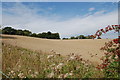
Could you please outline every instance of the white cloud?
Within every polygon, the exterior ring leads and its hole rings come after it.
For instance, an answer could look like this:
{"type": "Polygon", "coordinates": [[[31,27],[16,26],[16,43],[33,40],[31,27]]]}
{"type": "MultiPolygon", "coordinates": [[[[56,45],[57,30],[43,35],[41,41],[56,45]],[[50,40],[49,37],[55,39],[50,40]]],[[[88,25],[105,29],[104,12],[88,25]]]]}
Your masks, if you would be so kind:
{"type": "Polygon", "coordinates": [[[49,7],[48,10],[53,10],[53,8],[49,7]]]}
{"type": "Polygon", "coordinates": [[[95,10],[95,8],[89,8],[89,11],[91,11],[95,10]]]}
{"type": "Polygon", "coordinates": [[[102,11],[95,12],[95,16],[96,15],[104,14],[105,10],[100,10],[102,11]]]}
{"type": "MultiPolygon", "coordinates": [[[[67,37],[83,34],[87,35],[89,34],[93,34],[99,29],[106,27],[108,25],[118,24],[118,13],[119,12],[115,11],[109,13],[103,14],[103,11],[100,11],[93,14],[91,14],[87,16],[81,17],[83,18],[79,17],[71,18],[72,19],[62,21],[61,19],[60,21],[58,16],[55,16],[51,18],[52,17],[47,17],[36,14],[37,10],[38,11],[40,10],[31,9],[21,4],[17,4],[15,7],[8,10],[6,11],[11,12],[11,11],[15,13],[13,14],[17,14],[18,15],[13,15],[3,14],[3,24],[6,25],[10,25],[14,27],[14,28],[27,29],[32,30],[30,31],[38,33],[41,32],[46,31],[59,32],[62,38],[63,37],[67,37]]],[[[109,34],[112,36],[115,34],[109,34]]]]}

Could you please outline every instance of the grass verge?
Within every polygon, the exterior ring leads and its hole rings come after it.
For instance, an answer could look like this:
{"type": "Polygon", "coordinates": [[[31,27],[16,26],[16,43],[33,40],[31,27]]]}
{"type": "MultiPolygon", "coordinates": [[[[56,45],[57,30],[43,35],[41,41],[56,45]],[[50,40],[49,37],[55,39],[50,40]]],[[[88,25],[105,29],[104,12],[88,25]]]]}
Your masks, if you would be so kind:
{"type": "MultiPolygon", "coordinates": [[[[49,52],[51,53],[45,53],[41,51],[33,51],[26,49],[15,46],[10,45],[8,44],[2,43],[2,53],[3,51],[2,60],[3,58],[2,66],[2,70],[5,74],[11,78],[102,78],[104,77],[103,72],[96,69],[88,60],[84,60],[78,55],[71,54],[65,57],[61,55],[54,52],[55,53],[49,52]]],[[[3,77],[5,77],[4,75],[3,77]]]]}

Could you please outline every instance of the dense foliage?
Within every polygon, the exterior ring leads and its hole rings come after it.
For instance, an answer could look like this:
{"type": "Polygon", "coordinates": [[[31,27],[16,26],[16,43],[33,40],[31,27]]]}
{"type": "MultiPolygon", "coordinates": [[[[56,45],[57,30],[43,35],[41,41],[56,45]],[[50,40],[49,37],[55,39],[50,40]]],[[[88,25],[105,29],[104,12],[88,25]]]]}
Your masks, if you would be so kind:
{"type": "Polygon", "coordinates": [[[81,35],[77,36],[73,36],[69,38],[62,38],[67,40],[70,39],[91,39],[93,38],[89,35],[87,36],[81,35]]]}
{"type": "Polygon", "coordinates": [[[71,39],[92,39],[92,37],[88,35],[89,36],[80,35],[75,37],[73,36],[69,38],[71,39]]]}
{"type": "Polygon", "coordinates": [[[32,33],[32,32],[28,30],[24,30],[18,29],[18,30],[11,27],[6,27],[2,29],[2,33],[4,34],[17,35],[28,36],[41,38],[54,39],[60,39],[59,33],[51,33],[50,31],[36,34],[37,33],[32,33]]]}
{"type": "MultiPolygon", "coordinates": [[[[105,75],[105,77],[110,78],[120,78],[120,43],[119,45],[120,41],[120,38],[119,40],[120,36],[119,35],[117,39],[113,39],[113,40],[106,43],[105,42],[105,46],[104,46],[100,49],[103,50],[105,55],[101,58],[102,62],[101,64],[96,67],[97,68],[100,70],[103,70],[105,75]]],[[[91,35],[91,37],[96,38],[96,37],[100,37],[103,33],[107,33],[108,31],[115,30],[115,32],[119,32],[120,30],[120,25],[114,25],[110,26],[110,25],[105,28],[106,29],[101,29],[97,31],[95,35],[91,35]]]]}
{"type": "MultiPolygon", "coordinates": [[[[6,27],[2,29],[2,33],[4,34],[17,35],[28,36],[41,38],[54,39],[60,39],[59,33],[51,33],[50,31],[41,33],[36,34],[38,33],[32,33],[32,32],[28,30],[24,30],[18,29],[18,30],[11,27],[6,27]]],[[[81,35],[77,36],[73,36],[69,38],[62,38],[65,39],[91,39],[93,38],[89,35],[87,36],[81,35]]]]}

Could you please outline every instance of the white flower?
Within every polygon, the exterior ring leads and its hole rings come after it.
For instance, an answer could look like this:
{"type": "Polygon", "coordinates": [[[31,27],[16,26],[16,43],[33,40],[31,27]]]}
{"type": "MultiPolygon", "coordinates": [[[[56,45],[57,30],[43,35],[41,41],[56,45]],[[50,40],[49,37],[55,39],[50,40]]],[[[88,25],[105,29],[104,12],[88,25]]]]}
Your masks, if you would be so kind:
{"type": "Polygon", "coordinates": [[[19,78],[24,78],[24,74],[22,73],[20,73],[18,74],[19,78]]]}
{"type": "Polygon", "coordinates": [[[29,70],[28,72],[30,75],[31,71],[31,70],[29,70]]]}
{"type": "Polygon", "coordinates": [[[60,56],[61,54],[56,52],[56,55],[60,56]]]}
{"type": "Polygon", "coordinates": [[[82,60],[81,63],[85,64],[84,60],[83,62],[82,60]]]}
{"type": "Polygon", "coordinates": [[[48,54],[47,59],[49,59],[53,57],[55,56],[53,55],[49,55],[48,54]]]}
{"type": "Polygon", "coordinates": [[[74,75],[72,74],[74,73],[69,73],[70,76],[74,75]]]}
{"type": "Polygon", "coordinates": [[[35,74],[31,74],[32,78],[35,78],[37,76],[35,74]]]}
{"type": "Polygon", "coordinates": [[[52,72],[47,76],[50,78],[52,78],[54,76],[54,72],[52,72]]]}
{"type": "Polygon", "coordinates": [[[18,65],[19,68],[21,68],[21,65],[18,65]]]}
{"type": "Polygon", "coordinates": [[[54,52],[54,49],[52,49],[51,52],[54,52]]]}
{"type": "Polygon", "coordinates": [[[67,72],[64,76],[65,79],[69,74],[67,72]]]}
{"type": "Polygon", "coordinates": [[[89,66],[86,62],[85,66],[88,67],[89,66]]]}
{"type": "Polygon", "coordinates": [[[50,67],[56,66],[55,65],[55,64],[51,64],[50,67]]]}
{"type": "Polygon", "coordinates": [[[76,57],[72,56],[71,55],[70,60],[74,60],[75,58],[76,57]]]}
{"type": "Polygon", "coordinates": [[[35,72],[36,75],[38,75],[38,72],[35,72]]]}
{"type": "Polygon", "coordinates": [[[73,71],[70,72],[73,73],[73,71]]]}
{"type": "Polygon", "coordinates": [[[64,64],[63,63],[59,63],[56,67],[57,69],[61,69],[64,64]]]}
{"type": "Polygon", "coordinates": [[[14,71],[11,71],[11,73],[14,73],[14,71]]]}
{"type": "Polygon", "coordinates": [[[57,77],[59,78],[63,78],[64,76],[65,75],[61,74],[57,77]]]}

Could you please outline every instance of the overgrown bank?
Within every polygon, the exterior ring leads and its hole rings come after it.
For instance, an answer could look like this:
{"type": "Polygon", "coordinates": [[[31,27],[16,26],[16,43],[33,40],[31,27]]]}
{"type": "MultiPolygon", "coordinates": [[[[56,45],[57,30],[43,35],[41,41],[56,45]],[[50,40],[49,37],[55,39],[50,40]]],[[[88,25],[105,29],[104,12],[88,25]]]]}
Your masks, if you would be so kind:
{"type": "MultiPolygon", "coordinates": [[[[85,60],[80,57],[82,56],[71,54],[65,57],[64,57],[59,54],[51,52],[48,54],[41,51],[39,52],[35,52],[22,48],[16,46],[12,46],[8,44],[2,43],[3,51],[3,62],[2,66],[3,70],[4,73],[11,78],[102,78],[104,77],[103,72],[96,69],[90,62],[85,60]]],[[[3,77],[5,77],[4,75],[3,77]]]]}

